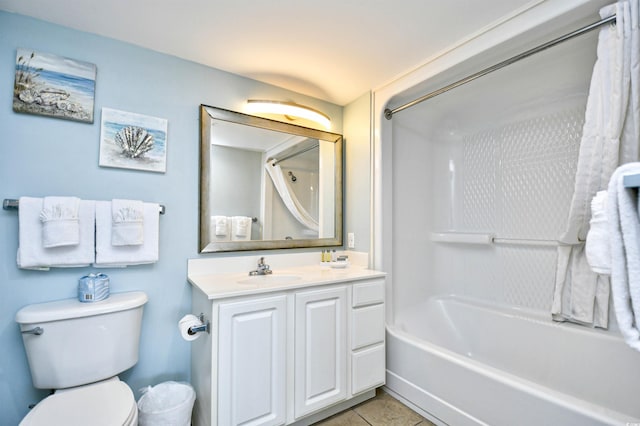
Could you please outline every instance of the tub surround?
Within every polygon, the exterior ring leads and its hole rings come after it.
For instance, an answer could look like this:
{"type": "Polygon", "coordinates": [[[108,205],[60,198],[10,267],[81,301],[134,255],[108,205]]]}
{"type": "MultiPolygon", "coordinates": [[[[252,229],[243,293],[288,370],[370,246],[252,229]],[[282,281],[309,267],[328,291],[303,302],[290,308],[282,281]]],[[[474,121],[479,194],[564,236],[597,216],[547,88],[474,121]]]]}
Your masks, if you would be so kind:
{"type": "Polygon", "coordinates": [[[211,324],[211,334],[204,333],[192,343],[192,383],[198,394],[193,419],[195,425],[278,424],[306,425],[311,424],[374,396],[374,390],[385,383],[384,273],[365,269],[366,255],[348,252],[353,265],[344,269],[332,269],[320,263],[320,253],[306,253],[264,256],[274,273],[269,276],[249,276],[248,272],[255,269],[260,256],[250,257],[189,260],[188,280],[197,290],[192,292],[192,310],[196,313],[202,312],[211,324]],[[262,284],[250,283],[253,279],[274,281],[262,284]]]}
{"type": "Polygon", "coordinates": [[[566,230],[574,188],[589,89],[596,56],[598,32],[589,33],[504,68],[395,115],[390,122],[382,118],[385,103],[393,107],[478,70],[485,68],[491,57],[518,52],[597,20],[598,2],[543,2],[535,13],[524,13],[446,54],[375,93],[374,161],[385,179],[375,175],[374,229],[386,231],[376,233],[374,265],[390,272],[387,300],[387,388],[418,408],[432,420],[454,425],[508,425],[569,424],[594,425],[638,423],[640,412],[633,396],[638,394],[637,356],[622,343],[614,320],[608,331],[552,322],[550,311],[556,277],[557,241],[566,230]],[[416,196],[415,183],[420,182],[420,196],[416,196]]]}

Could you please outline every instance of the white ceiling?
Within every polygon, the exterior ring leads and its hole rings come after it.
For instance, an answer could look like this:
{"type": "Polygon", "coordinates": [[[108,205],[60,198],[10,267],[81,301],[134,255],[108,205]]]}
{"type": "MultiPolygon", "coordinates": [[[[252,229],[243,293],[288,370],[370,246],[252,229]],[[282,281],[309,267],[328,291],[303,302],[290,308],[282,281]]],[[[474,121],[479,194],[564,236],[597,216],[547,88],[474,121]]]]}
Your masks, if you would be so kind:
{"type": "Polygon", "coordinates": [[[513,13],[536,4],[542,0],[213,0],[114,0],[100,1],[74,0],[0,0],[0,9],[25,15],[84,31],[116,39],[282,87],[340,105],[345,105],[369,90],[385,84],[420,65],[448,47],[513,13]]]}

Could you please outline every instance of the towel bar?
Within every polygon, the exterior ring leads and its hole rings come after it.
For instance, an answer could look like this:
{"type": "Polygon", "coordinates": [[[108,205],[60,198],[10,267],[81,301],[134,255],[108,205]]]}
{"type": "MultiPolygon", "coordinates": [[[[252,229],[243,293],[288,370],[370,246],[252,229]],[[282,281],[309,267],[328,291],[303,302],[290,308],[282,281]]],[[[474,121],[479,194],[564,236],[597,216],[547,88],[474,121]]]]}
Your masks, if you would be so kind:
{"type": "MultiPolygon", "coordinates": [[[[19,208],[19,200],[17,199],[4,199],[3,202],[3,209],[6,210],[18,210],[19,208]]],[[[159,214],[165,214],[165,206],[163,205],[159,205],[159,214]]]]}

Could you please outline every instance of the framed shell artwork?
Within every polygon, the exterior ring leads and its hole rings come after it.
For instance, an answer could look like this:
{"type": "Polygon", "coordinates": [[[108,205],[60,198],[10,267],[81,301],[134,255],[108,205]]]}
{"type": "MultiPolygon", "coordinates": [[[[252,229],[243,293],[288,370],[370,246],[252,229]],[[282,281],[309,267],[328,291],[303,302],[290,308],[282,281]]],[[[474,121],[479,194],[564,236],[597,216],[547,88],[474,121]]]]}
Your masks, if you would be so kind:
{"type": "Polygon", "coordinates": [[[107,108],[102,108],[99,165],[105,167],[110,167],[131,169],[164,173],[166,168],[167,128],[169,122],[165,119],[107,108]]]}
{"type": "Polygon", "coordinates": [[[13,94],[13,108],[15,112],[46,116],[89,123],[94,123],[94,103],[96,76],[96,65],[89,63],[29,49],[18,48],[16,58],[14,87],[13,94]]]}

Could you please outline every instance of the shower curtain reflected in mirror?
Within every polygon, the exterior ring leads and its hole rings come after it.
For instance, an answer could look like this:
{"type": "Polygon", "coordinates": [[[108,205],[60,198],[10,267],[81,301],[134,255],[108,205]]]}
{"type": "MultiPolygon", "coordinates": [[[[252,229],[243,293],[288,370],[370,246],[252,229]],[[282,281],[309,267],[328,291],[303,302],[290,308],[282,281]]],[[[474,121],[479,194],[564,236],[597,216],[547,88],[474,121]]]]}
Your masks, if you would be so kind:
{"type": "Polygon", "coordinates": [[[317,233],[319,230],[319,225],[318,220],[313,217],[302,204],[291,187],[288,180],[285,176],[281,166],[274,161],[271,161],[264,164],[265,169],[270,177],[277,192],[292,216],[301,224],[307,228],[317,233]]]}

